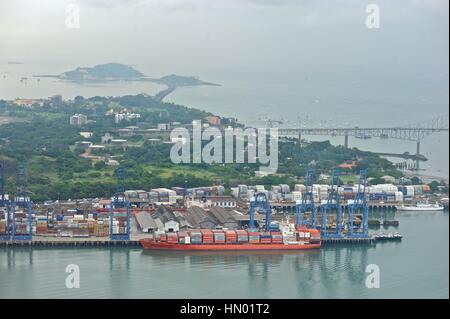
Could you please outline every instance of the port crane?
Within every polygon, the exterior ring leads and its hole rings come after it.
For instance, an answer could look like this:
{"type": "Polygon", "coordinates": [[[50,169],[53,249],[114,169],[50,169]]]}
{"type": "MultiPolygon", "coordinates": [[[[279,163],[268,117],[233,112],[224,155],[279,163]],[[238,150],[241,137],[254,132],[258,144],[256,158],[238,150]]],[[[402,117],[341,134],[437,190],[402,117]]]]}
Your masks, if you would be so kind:
{"type": "Polygon", "coordinates": [[[5,215],[6,225],[5,232],[4,234],[0,234],[0,240],[9,240],[10,236],[10,225],[9,221],[10,217],[10,210],[11,208],[9,200],[6,199],[5,190],[5,180],[4,167],[3,163],[0,163],[0,211],[5,215]]]}
{"type": "Polygon", "coordinates": [[[316,228],[316,208],[314,202],[314,195],[313,191],[314,185],[314,174],[315,176],[314,170],[311,169],[307,171],[305,179],[305,185],[306,189],[303,195],[301,200],[296,204],[296,209],[295,222],[296,226],[308,226],[312,228],[316,228]],[[303,218],[303,214],[306,214],[307,211],[311,211],[311,218],[310,222],[303,218]]]}
{"type": "Polygon", "coordinates": [[[110,224],[109,222],[110,238],[112,240],[130,240],[130,213],[131,209],[130,202],[126,200],[125,193],[124,183],[125,175],[125,169],[120,165],[116,171],[117,183],[117,188],[111,203],[110,208],[110,224]],[[126,217],[126,232],[124,233],[115,232],[113,226],[113,222],[116,217],[126,217]]]}
{"type": "Polygon", "coordinates": [[[269,201],[266,194],[262,192],[258,192],[251,198],[250,203],[250,218],[249,229],[255,229],[255,213],[256,209],[259,213],[265,213],[265,230],[269,229],[270,224],[271,220],[271,210],[270,206],[269,201]]]}
{"type": "Polygon", "coordinates": [[[23,164],[19,164],[18,170],[18,174],[17,193],[15,198],[11,205],[12,221],[11,235],[13,240],[32,240],[32,203],[28,195],[26,185],[26,173],[25,168],[23,164]],[[26,225],[26,231],[18,232],[17,218],[20,218],[21,225],[26,225]],[[20,213],[16,212],[18,208],[22,209],[22,214],[26,216],[24,224],[24,218],[15,216],[20,213]]]}
{"type": "Polygon", "coordinates": [[[321,227],[321,236],[325,238],[343,238],[342,229],[342,207],[340,201],[340,196],[338,191],[340,184],[340,173],[339,169],[334,169],[332,174],[331,187],[330,191],[329,191],[326,203],[321,205],[322,222],[321,227]],[[328,213],[336,212],[336,232],[328,232],[327,227],[327,217],[328,213]]]}
{"type": "Polygon", "coordinates": [[[356,193],[355,193],[353,202],[348,207],[348,237],[353,238],[368,238],[368,204],[366,196],[367,173],[367,169],[362,169],[358,177],[358,188],[356,193]],[[362,224],[360,230],[356,231],[354,229],[354,216],[359,212],[362,216],[362,224]]]}

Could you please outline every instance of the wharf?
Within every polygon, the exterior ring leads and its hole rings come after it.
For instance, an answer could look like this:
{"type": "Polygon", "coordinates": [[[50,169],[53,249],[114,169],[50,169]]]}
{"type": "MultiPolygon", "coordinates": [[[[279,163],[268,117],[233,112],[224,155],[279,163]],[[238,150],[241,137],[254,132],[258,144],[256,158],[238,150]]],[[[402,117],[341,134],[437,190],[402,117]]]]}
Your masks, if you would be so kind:
{"type": "Polygon", "coordinates": [[[47,239],[34,239],[30,240],[6,240],[0,241],[0,247],[21,246],[44,247],[140,247],[140,244],[138,240],[118,240],[102,239],[80,238],[73,238],[63,239],[59,238],[47,239]]]}
{"type": "Polygon", "coordinates": [[[328,245],[349,244],[364,244],[371,245],[375,243],[375,239],[371,237],[365,238],[348,238],[344,237],[342,238],[323,238],[321,239],[322,245],[328,245]]]}

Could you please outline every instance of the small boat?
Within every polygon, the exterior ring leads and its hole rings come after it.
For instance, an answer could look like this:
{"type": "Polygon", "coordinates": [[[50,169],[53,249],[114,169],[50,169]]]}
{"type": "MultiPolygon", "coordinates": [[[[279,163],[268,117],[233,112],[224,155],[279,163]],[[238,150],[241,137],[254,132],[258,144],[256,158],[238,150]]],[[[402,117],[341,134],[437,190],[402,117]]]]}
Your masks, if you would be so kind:
{"type": "Polygon", "coordinates": [[[438,204],[431,204],[427,202],[420,202],[415,205],[402,205],[396,206],[397,211],[443,211],[444,207],[438,204]]]}

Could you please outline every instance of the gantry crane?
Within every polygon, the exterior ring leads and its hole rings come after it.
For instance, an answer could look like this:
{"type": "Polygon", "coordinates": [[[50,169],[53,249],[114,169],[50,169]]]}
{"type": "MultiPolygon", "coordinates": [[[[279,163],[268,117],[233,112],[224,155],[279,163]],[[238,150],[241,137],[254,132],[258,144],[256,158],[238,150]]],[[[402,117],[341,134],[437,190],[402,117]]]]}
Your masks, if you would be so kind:
{"type": "Polygon", "coordinates": [[[125,169],[121,166],[116,170],[117,182],[117,188],[111,203],[110,208],[110,222],[109,226],[110,232],[110,236],[111,240],[130,240],[130,213],[131,207],[125,196],[124,180],[125,176],[125,169]],[[116,231],[115,227],[113,222],[116,221],[116,218],[125,219],[126,225],[126,232],[116,231]]]}
{"type": "Polygon", "coordinates": [[[339,189],[340,183],[340,173],[339,169],[334,169],[332,174],[331,187],[330,191],[329,191],[326,203],[321,205],[322,222],[321,229],[321,236],[325,238],[343,238],[342,229],[342,207],[340,201],[339,189]],[[336,228],[335,232],[329,232],[327,228],[327,216],[330,212],[330,214],[336,213],[336,228]]]}
{"type": "Polygon", "coordinates": [[[368,204],[366,194],[367,173],[367,169],[362,169],[358,177],[358,188],[356,194],[355,192],[353,203],[348,205],[348,237],[357,238],[368,238],[368,204]],[[358,231],[354,231],[354,217],[358,212],[361,214],[362,218],[361,226],[358,231]]]}
{"type": "Polygon", "coordinates": [[[3,216],[6,221],[6,223],[4,233],[0,233],[0,240],[9,240],[10,238],[10,212],[11,206],[9,201],[6,197],[5,192],[5,182],[6,178],[4,172],[4,167],[3,163],[0,163],[0,210],[4,216],[3,216]]]}
{"type": "Polygon", "coordinates": [[[301,200],[296,205],[296,215],[295,222],[296,226],[305,226],[313,228],[316,228],[316,209],[314,201],[314,194],[313,190],[314,186],[314,170],[308,170],[306,174],[305,183],[306,190],[302,196],[301,200]],[[303,218],[303,214],[306,214],[307,211],[311,211],[311,219],[309,222],[303,218]]]}
{"type": "Polygon", "coordinates": [[[249,229],[254,229],[255,227],[255,210],[258,210],[258,212],[265,213],[265,230],[269,229],[270,224],[271,220],[271,210],[270,206],[269,201],[266,194],[262,192],[257,192],[254,196],[250,201],[250,220],[249,229]]]}
{"type": "Polygon", "coordinates": [[[32,204],[27,192],[26,185],[26,175],[25,168],[23,164],[19,164],[18,171],[18,175],[17,192],[16,196],[11,204],[12,221],[11,222],[11,235],[13,240],[32,240],[32,204]],[[18,212],[18,209],[21,209],[21,213],[18,212]]]}

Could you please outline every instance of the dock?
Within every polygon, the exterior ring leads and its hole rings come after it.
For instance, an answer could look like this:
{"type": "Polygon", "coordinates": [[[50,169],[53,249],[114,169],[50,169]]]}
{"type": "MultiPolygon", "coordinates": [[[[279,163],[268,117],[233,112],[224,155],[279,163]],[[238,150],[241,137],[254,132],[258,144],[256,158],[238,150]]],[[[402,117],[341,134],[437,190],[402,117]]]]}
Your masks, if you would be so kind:
{"type": "Polygon", "coordinates": [[[350,244],[358,244],[358,245],[362,244],[371,245],[375,244],[375,239],[371,237],[363,238],[348,238],[344,237],[342,238],[323,238],[321,239],[322,245],[329,245],[350,244]]]}
{"type": "Polygon", "coordinates": [[[96,240],[88,239],[73,238],[71,239],[49,239],[41,240],[43,239],[23,240],[16,240],[0,241],[0,247],[22,247],[26,246],[35,247],[140,247],[140,244],[138,240],[120,240],[100,239],[94,239],[96,240]]]}

